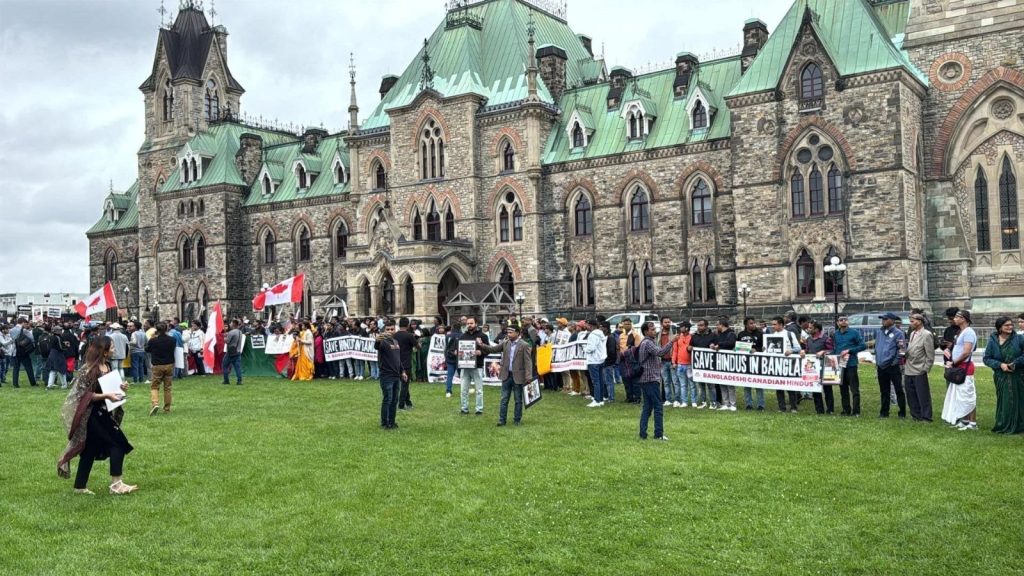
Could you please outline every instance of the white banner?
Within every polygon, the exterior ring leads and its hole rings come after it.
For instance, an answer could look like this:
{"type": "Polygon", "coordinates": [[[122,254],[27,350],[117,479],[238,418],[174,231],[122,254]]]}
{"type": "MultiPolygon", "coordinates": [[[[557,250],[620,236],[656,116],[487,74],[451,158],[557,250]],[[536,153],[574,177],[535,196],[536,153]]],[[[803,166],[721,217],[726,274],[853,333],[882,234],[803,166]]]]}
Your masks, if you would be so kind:
{"type": "Polygon", "coordinates": [[[265,354],[277,356],[283,354],[289,354],[293,343],[293,336],[286,334],[281,334],[277,335],[272,335],[266,340],[265,354]]]}
{"type": "Polygon", "coordinates": [[[691,366],[694,381],[711,384],[803,392],[822,392],[821,364],[816,357],[810,356],[802,358],[797,355],[786,356],[780,355],[726,351],[715,351],[707,349],[694,349],[691,354],[691,366]]]}
{"type": "Polygon", "coordinates": [[[327,339],[323,341],[325,361],[329,362],[347,359],[352,359],[377,361],[377,352],[374,345],[376,339],[351,335],[341,336],[341,337],[327,339]]]}
{"type": "Polygon", "coordinates": [[[585,341],[578,341],[580,340],[566,344],[557,344],[553,345],[552,349],[551,372],[563,372],[573,370],[587,370],[585,347],[585,341]]]}

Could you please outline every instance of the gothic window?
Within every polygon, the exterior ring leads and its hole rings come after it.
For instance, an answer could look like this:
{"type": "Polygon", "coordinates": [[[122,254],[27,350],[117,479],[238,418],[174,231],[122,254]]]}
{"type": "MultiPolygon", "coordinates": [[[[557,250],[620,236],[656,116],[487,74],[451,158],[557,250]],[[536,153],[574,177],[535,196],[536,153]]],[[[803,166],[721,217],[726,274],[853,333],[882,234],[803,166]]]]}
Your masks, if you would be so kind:
{"type": "Polygon", "coordinates": [[[645,304],[649,304],[653,303],[654,289],[653,274],[650,262],[645,265],[643,276],[644,292],[644,297],[643,299],[645,304]]]}
{"type": "Polygon", "coordinates": [[[415,303],[415,295],[414,286],[411,277],[407,276],[404,281],[404,297],[403,314],[408,314],[410,315],[414,313],[415,303]]]}
{"type": "Polygon", "coordinates": [[[200,234],[196,240],[195,244],[196,262],[196,268],[203,269],[206,267],[206,245],[205,238],[200,234]]]}
{"type": "Polygon", "coordinates": [[[163,119],[165,122],[174,120],[174,90],[169,79],[164,82],[163,109],[163,119]]]}
{"type": "Polygon", "coordinates": [[[703,280],[701,270],[698,263],[695,259],[690,270],[691,278],[691,303],[699,303],[704,301],[703,294],[703,280]]]}
{"type": "Polygon", "coordinates": [[[181,270],[190,270],[192,267],[192,240],[186,237],[182,242],[181,253],[181,270]]]}
{"type": "Polygon", "coordinates": [[[630,140],[642,139],[645,135],[644,113],[638,107],[634,107],[628,114],[629,138],[630,140]]]}
{"type": "Polygon", "coordinates": [[[308,188],[307,178],[307,174],[305,169],[302,164],[296,164],[295,171],[298,184],[297,185],[300,190],[308,188]]]}
{"type": "Polygon", "coordinates": [[[439,212],[437,210],[436,205],[432,200],[429,213],[426,216],[427,240],[436,242],[441,240],[441,220],[439,212]]]}
{"type": "Polygon", "coordinates": [[[832,165],[828,173],[828,213],[839,213],[843,211],[842,198],[843,182],[841,173],[835,165],[832,165]]]}
{"type": "Polygon", "coordinates": [[[199,216],[203,216],[205,212],[205,203],[203,199],[200,199],[197,205],[197,215],[199,216]]]}
{"type": "Polygon", "coordinates": [[[191,171],[187,160],[182,160],[181,165],[181,182],[186,183],[190,182],[191,171]]]}
{"type": "Polygon", "coordinates": [[[986,177],[981,167],[979,165],[977,172],[974,186],[976,206],[977,248],[979,252],[986,252],[991,250],[989,217],[988,204],[988,186],[986,177]]]}
{"type": "Polygon", "coordinates": [[[360,310],[367,314],[371,312],[371,288],[368,280],[364,279],[361,284],[359,293],[360,301],[360,310]]]}
{"type": "Polygon", "coordinates": [[[393,280],[389,273],[385,273],[385,274],[381,281],[381,301],[384,315],[393,315],[395,312],[395,285],[393,280]]]}
{"type": "Polygon", "coordinates": [[[216,83],[212,78],[207,82],[205,94],[205,109],[206,121],[211,122],[217,120],[220,114],[220,106],[216,83]]]}
{"type": "Polygon", "coordinates": [[[382,190],[386,188],[387,184],[387,174],[382,162],[378,161],[374,162],[375,166],[373,171],[374,175],[374,190],[382,190]]]}
{"type": "Polygon", "coordinates": [[[419,241],[423,239],[422,228],[422,219],[417,209],[413,219],[413,240],[419,241]]]}
{"type": "Polygon", "coordinates": [[[1019,237],[1016,177],[1013,172],[1008,156],[1004,156],[999,181],[1000,220],[1002,244],[1002,250],[1014,250],[1019,249],[1019,237]]]}
{"type": "MultiPolygon", "coordinates": [[[[845,276],[834,278],[834,274],[824,273],[824,291],[827,296],[833,297],[837,294],[842,295],[845,290],[844,284],[845,276]]],[[[841,257],[835,247],[829,247],[823,262],[823,266],[831,265],[831,259],[834,257],[841,257]]]]}
{"type": "Polygon", "coordinates": [[[575,298],[574,302],[576,307],[582,307],[584,302],[584,280],[581,271],[577,268],[574,278],[574,290],[575,298]]]}
{"type": "Polygon", "coordinates": [[[640,231],[649,230],[650,226],[649,201],[647,193],[643,188],[638,186],[633,193],[630,203],[630,231],[640,231]]]}
{"type": "Polygon", "coordinates": [[[585,146],[585,141],[584,132],[579,122],[575,122],[572,132],[572,142],[573,148],[581,148],[585,146]]]}
{"type": "Polygon", "coordinates": [[[641,303],[641,280],[640,275],[635,264],[634,264],[631,271],[630,278],[630,296],[631,304],[638,305],[641,303]]]}
{"type": "Polygon", "coordinates": [[[792,215],[795,217],[801,217],[805,216],[804,181],[803,175],[798,171],[794,171],[790,184],[792,204],[792,215]]]}
{"type": "Polygon", "coordinates": [[[800,97],[801,100],[819,99],[823,96],[823,82],[822,71],[816,63],[812,62],[806,65],[801,72],[800,97]]]}
{"type": "Polygon", "coordinates": [[[430,179],[443,178],[445,174],[444,142],[442,130],[435,120],[430,118],[424,127],[420,138],[421,172],[421,179],[425,180],[430,179]]]}
{"type": "Polygon", "coordinates": [[[575,205],[575,236],[586,236],[592,234],[593,224],[593,214],[591,204],[587,196],[581,194],[575,205]]]}
{"type": "Polygon", "coordinates": [[[708,124],[708,117],[707,110],[701,100],[697,100],[692,113],[692,128],[695,129],[707,128],[708,124]]]}
{"type": "Polygon", "coordinates": [[[505,193],[498,212],[499,236],[499,242],[519,241],[523,240],[524,215],[519,201],[515,193],[510,190],[505,193]]]}
{"type": "Polygon", "coordinates": [[[346,224],[340,220],[335,231],[335,252],[336,258],[342,259],[346,258],[349,233],[346,224]]]}
{"type": "Polygon", "coordinates": [[[262,193],[265,195],[270,195],[272,192],[272,183],[269,175],[265,175],[262,182],[262,193]]]}
{"type": "Polygon", "coordinates": [[[795,147],[788,164],[794,169],[790,181],[791,214],[794,218],[813,217],[843,213],[843,178],[841,160],[837,158],[832,144],[817,132],[809,132],[795,147]]]}
{"type": "Polygon", "coordinates": [[[455,239],[455,217],[452,209],[450,205],[447,209],[445,217],[445,237],[447,240],[451,240],[455,239]]]}
{"type": "Polygon", "coordinates": [[[714,266],[709,257],[705,266],[704,275],[706,301],[713,303],[716,301],[716,291],[714,277],[714,266]]]}
{"type": "Polygon", "coordinates": [[[191,181],[196,181],[199,179],[198,172],[198,165],[194,157],[190,162],[191,174],[191,181]]]}
{"type": "Polygon", "coordinates": [[[105,281],[112,282],[117,280],[117,258],[116,253],[112,250],[107,252],[104,264],[104,273],[105,281]]]}
{"type": "Polygon", "coordinates": [[[711,191],[705,180],[701,177],[694,185],[692,192],[691,201],[692,223],[695,225],[704,225],[712,223],[712,202],[711,191]]]}
{"type": "Polygon", "coordinates": [[[344,165],[340,161],[336,161],[334,168],[334,172],[335,184],[344,184],[346,181],[346,175],[344,165]]]}
{"type": "Polygon", "coordinates": [[[515,295],[515,282],[514,277],[510,268],[507,264],[502,264],[498,280],[501,287],[510,295],[515,295]]]}
{"type": "Polygon", "coordinates": [[[301,262],[305,262],[311,260],[310,232],[304,225],[300,230],[298,242],[298,260],[301,262]]]}
{"type": "Polygon", "coordinates": [[[188,207],[188,214],[190,217],[195,215],[195,203],[194,201],[190,201],[188,207]]]}
{"type": "Polygon", "coordinates": [[[184,217],[186,212],[184,203],[182,200],[179,204],[178,209],[178,213],[179,217],[184,217]]]}
{"type": "Polygon", "coordinates": [[[808,299],[814,297],[815,293],[815,263],[806,250],[802,250],[796,262],[796,297],[808,299]]]}
{"type": "Polygon", "coordinates": [[[513,241],[523,241],[523,214],[520,207],[516,205],[513,211],[513,241]]]}
{"type": "Polygon", "coordinates": [[[592,267],[588,267],[586,275],[586,306],[595,306],[596,294],[594,276],[592,267]]]}
{"type": "Polygon", "coordinates": [[[268,230],[265,235],[263,240],[264,256],[264,264],[274,264],[276,261],[276,239],[272,231],[268,230]]]}
{"type": "Polygon", "coordinates": [[[502,155],[503,160],[502,162],[503,172],[512,172],[515,168],[515,151],[510,141],[505,140],[502,155]]]}
{"type": "Polygon", "coordinates": [[[509,214],[506,207],[502,205],[499,215],[499,241],[504,243],[509,241],[509,214]]]}
{"type": "Polygon", "coordinates": [[[824,201],[824,197],[822,175],[817,165],[814,165],[810,173],[809,178],[810,208],[810,212],[811,216],[815,216],[823,214],[825,210],[824,201]]]}

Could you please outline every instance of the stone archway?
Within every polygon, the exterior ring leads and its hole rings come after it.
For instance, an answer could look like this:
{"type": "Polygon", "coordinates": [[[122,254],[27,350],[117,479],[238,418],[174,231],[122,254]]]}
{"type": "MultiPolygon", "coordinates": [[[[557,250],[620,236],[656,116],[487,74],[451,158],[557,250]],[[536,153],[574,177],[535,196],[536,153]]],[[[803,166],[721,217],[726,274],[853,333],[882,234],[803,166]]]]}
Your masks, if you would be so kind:
{"type": "Polygon", "coordinates": [[[437,303],[437,314],[448,321],[447,312],[443,304],[457,291],[461,283],[457,275],[450,269],[445,272],[438,285],[437,292],[438,305],[437,303]]]}

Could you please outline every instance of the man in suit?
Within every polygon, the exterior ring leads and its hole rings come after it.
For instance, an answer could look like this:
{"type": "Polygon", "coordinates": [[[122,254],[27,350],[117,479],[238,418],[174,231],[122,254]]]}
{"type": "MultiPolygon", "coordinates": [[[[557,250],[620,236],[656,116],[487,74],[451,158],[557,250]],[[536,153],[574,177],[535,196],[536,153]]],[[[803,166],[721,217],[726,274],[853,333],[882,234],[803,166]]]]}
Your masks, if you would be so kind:
{"type": "Polygon", "coordinates": [[[906,362],[904,368],[904,380],[906,392],[906,398],[913,420],[931,422],[933,414],[928,374],[935,360],[935,350],[934,339],[930,331],[926,329],[925,318],[922,314],[915,313],[910,316],[911,330],[906,355],[906,362]]]}
{"type": "Polygon", "coordinates": [[[477,339],[477,346],[484,353],[502,353],[501,366],[499,377],[502,383],[502,392],[499,410],[499,419],[497,426],[506,426],[509,397],[514,393],[515,404],[514,415],[514,424],[518,426],[521,422],[524,403],[524,386],[534,378],[534,366],[531,347],[520,338],[521,330],[518,325],[511,323],[506,328],[507,338],[494,346],[487,346],[482,339],[477,339]]]}

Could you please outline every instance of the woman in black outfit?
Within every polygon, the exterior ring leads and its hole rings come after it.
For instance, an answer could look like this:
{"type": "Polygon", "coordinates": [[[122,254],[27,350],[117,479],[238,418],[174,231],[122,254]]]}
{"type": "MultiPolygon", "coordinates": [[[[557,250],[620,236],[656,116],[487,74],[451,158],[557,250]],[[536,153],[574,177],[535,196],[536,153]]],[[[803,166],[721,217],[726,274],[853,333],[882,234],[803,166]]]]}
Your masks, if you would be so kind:
{"type": "MultiPolygon", "coordinates": [[[[62,408],[62,413],[68,432],[69,443],[58,460],[57,473],[62,478],[70,478],[70,461],[76,456],[80,457],[75,482],[75,492],[81,494],[95,494],[87,489],[87,483],[94,461],[110,459],[111,484],[109,488],[111,494],[128,494],[137,490],[137,486],[125,484],[121,479],[124,456],[131,452],[133,448],[120,428],[124,413],[120,406],[112,412],[107,410],[105,400],[118,401],[124,394],[112,392],[104,394],[97,380],[109,372],[109,361],[112,354],[112,340],[105,336],[97,336],[89,342],[80,373],[62,408]]],[[[127,384],[121,384],[122,391],[127,389],[127,384]]]]}

